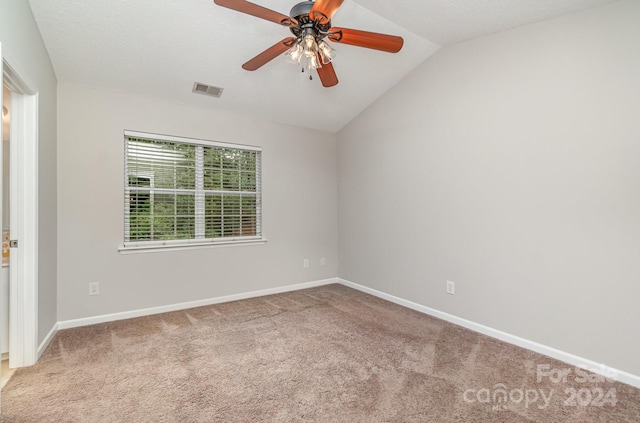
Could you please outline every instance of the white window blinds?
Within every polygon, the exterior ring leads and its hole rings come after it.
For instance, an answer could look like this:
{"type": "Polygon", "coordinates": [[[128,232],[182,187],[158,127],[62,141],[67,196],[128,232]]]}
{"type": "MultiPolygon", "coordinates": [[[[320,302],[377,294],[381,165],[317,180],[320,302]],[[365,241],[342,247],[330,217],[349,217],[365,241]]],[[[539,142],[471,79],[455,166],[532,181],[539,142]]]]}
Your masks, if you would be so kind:
{"type": "Polygon", "coordinates": [[[261,148],[198,140],[125,131],[125,168],[124,247],[163,245],[184,245],[261,239],[261,148]]]}

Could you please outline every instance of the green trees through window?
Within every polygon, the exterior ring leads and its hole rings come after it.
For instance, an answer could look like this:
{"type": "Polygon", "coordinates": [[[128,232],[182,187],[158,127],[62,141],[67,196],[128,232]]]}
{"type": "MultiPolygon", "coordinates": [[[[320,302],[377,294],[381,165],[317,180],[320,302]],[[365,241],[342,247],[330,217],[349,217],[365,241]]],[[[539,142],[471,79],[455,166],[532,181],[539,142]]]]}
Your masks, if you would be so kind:
{"type": "Polygon", "coordinates": [[[178,240],[212,240],[261,236],[260,229],[260,150],[238,148],[222,145],[199,144],[193,141],[185,142],[126,136],[125,161],[126,180],[125,193],[125,244],[134,242],[178,240]]]}

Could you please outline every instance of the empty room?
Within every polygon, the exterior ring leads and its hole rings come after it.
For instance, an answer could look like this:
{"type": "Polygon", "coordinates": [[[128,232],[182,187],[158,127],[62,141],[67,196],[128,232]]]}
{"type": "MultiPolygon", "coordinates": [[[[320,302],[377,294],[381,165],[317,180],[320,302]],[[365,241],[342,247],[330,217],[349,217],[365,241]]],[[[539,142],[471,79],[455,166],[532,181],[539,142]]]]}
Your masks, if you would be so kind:
{"type": "Polygon", "coordinates": [[[430,0],[315,0],[135,0],[1,0],[0,5],[0,60],[2,64],[2,264],[0,298],[1,418],[3,422],[640,422],[640,395],[640,4],[639,0],[430,0]]]}

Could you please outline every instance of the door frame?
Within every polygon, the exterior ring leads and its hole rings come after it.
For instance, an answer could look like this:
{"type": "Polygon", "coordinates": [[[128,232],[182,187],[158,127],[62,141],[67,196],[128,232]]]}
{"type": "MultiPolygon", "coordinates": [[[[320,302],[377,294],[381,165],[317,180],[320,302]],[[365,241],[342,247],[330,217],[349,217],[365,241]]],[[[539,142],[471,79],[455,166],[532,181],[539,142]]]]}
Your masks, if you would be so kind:
{"type": "Polygon", "coordinates": [[[18,248],[11,249],[10,258],[10,276],[9,353],[9,364],[11,368],[34,365],[38,358],[38,89],[16,63],[0,46],[0,62],[2,66],[2,82],[11,90],[11,120],[10,124],[11,140],[20,140],[11,144],[10,153],[11,214],[10,221],[11,239],[18,239],[18,248]]]}

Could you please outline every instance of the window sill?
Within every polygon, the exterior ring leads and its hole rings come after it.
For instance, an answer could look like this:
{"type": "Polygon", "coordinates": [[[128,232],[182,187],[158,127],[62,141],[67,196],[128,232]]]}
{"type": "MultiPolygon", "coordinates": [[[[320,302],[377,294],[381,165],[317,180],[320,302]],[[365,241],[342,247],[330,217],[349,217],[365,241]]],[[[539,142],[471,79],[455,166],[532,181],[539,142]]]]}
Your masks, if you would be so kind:
{"type": "Polygon", "coordinates": [[[231,240],[212,242],[181,244],[176,244],[162,245],[162,244],[138,246],[119,246],[117,251],[121,254],[154,253],[156,252],[179,251],[207,248],[232,247],[244,246],[261,245],[267,242],[267,238],[257,238],[259,239],[241,240],[231,240]]]}

